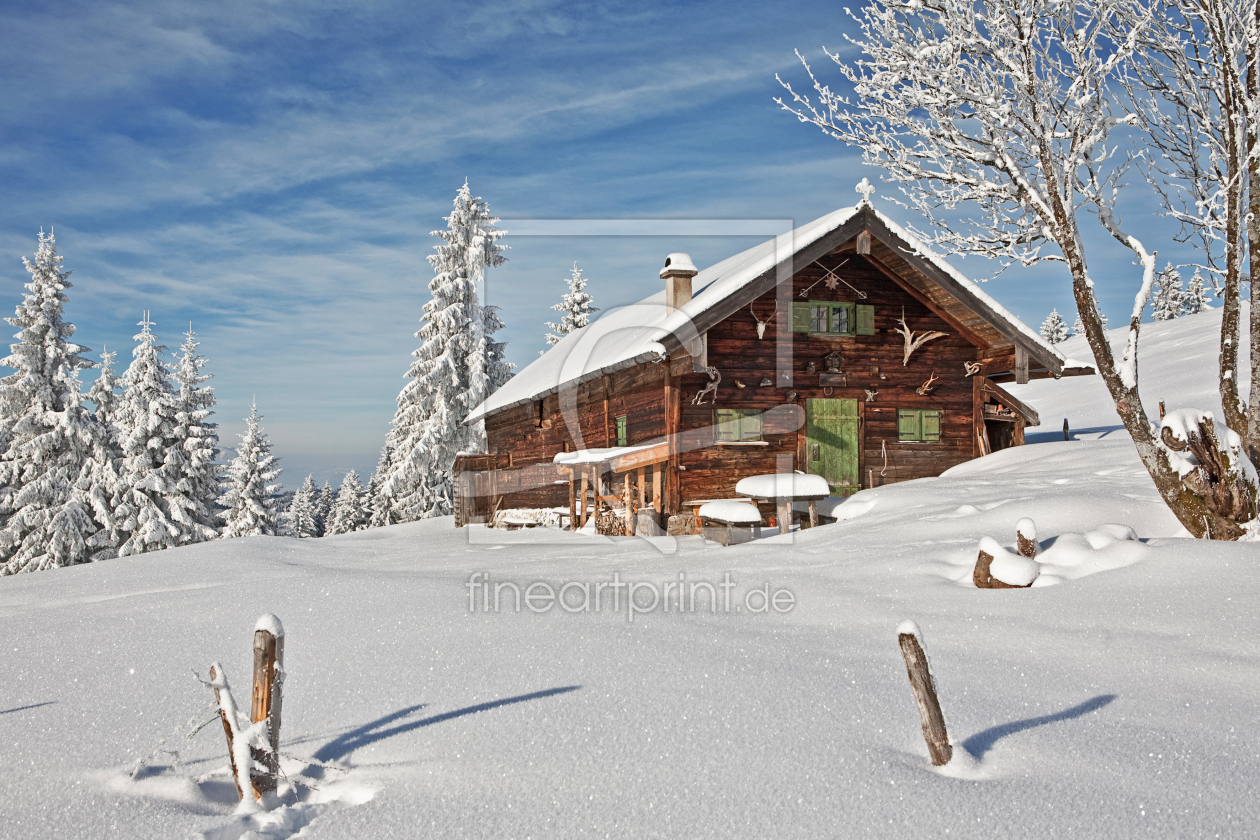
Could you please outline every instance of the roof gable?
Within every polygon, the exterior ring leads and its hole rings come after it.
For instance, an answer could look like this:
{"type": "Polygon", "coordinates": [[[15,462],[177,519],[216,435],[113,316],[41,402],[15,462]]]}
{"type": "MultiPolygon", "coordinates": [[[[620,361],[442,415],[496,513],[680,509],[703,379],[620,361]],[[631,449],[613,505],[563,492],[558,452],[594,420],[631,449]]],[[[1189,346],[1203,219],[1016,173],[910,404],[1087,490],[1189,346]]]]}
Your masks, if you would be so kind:
{"type": "Polygon", "coordinates": [[[663,290],[633,305],[611,309],[589,325],[568,335],[516,375],[467,416],[466,422],[475,422],[496,411],[516,406],[617,370],[660,359],[681,349],[698,356],[698,340],[707,330],[828,253],[854,250],[859,232],[869,232],[871,262],[993,357],[1013,356],[1017,345],[1027,352],[1034,367],[1057,376],[1068,370],[1080,373],[1093,371],[1082,363],[1067,360],[1025,324],[912,235],[865,201],[853,207],[841,209],[737,254],[699,272],[693,281],[693,299],[675,311],[667,310],[663,290]]]}

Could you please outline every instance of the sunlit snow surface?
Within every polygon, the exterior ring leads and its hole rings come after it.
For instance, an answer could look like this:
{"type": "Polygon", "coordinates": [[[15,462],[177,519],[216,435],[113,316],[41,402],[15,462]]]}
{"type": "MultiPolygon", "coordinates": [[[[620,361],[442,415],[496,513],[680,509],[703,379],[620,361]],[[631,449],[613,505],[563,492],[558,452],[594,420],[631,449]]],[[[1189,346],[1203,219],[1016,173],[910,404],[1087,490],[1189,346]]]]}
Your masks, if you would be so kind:
{"type": "MultiPolygon", "coordinates": [[[[1260,548],[1174,538],[1181,529],[1157,497],[1123,435],[1011,449],[947,472],[942,478],[866,490],[835,509],[841,523],[722,549],[697,538],[651,540],[566,535],[542,528],[515,532],[455,529],[447,519],[308,541],[248,538],[0,580],[0,620],[8,651],[1,686],[3,837],[1254,837],[1260,825],[1255,780],[1260,778],[1260,548]],[[191,675],[218,659],[247,705],[253,623],[266,612],[284,621],[286,669],[282,749],[289,778],[299,784],[281,808],[249,817],[236,817],[222,730],[217,721],[183,741],[187,721],[211,720],[209,692],[191,675]],[[694,612],[469,612],[469,575],[488,575],[490,583],[734,582],[733,610],[711,614],[702,602],[694,612]],[[897,626],[917,621],[935,674],[956,757],[943,769],[930,766],[897,642],[897,626]],[[1009,548],[1023,516],[1035,520],[1043,573],[1059,585],[977,591],[969,581],[980,538],[990,536],[1009,548]],[[748,614],[752,587],[790,591],[795,605],[788,613],[748,614]],[[127,774],[173,732],[134,780],[127,774]]],[[[1045,390],[1033,401],[1049,426],[1063,410],[1102,426],[1106,413],[1087,402],[1053,404],[1050,386],[1081,388],[1092,380],[1036,383],[1045,390]]],[[[1186,363],[1186,389],[1201,372],[1186,363]]]]}

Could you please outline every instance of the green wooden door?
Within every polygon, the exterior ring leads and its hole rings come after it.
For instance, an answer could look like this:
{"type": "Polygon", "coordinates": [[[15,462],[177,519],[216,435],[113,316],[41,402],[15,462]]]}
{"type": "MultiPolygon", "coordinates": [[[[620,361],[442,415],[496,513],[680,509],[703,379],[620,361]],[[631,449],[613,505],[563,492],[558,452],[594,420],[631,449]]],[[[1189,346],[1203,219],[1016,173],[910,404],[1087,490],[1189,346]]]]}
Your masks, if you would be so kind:
{"type": "Polygon", "coordinates": [[[849,496],[860,490],[859,461],[859,430],[858,401],[841,399],[808,399],[807,404],[807,427],[806,461],[808,473],[823,476],[831,486],[832,496],[849,496]]]}

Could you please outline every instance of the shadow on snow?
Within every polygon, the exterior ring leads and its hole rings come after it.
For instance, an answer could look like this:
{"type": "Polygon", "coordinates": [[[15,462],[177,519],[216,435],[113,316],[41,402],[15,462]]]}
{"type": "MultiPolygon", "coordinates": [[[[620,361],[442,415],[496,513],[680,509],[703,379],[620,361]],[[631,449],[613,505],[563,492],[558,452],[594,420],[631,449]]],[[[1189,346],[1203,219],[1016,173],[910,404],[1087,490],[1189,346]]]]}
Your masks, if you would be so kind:
{"type": "Polygon", "coordinates": [[[425,718],[395,725],[389,725],[410,715],[423,708],[425,704],[411,706],[385,716],[345,733],[321,747],[312,757],[318,761],[333,761],[342,758],[361,747],[379,742],[388,738],[427,726],[456,718],[513,704],[571,692],[581,688],[575,685],[553,688],[478,704],[425,718]]]}
{"type": "Polygon", "coordinates": [[[962,742],[962,747],[975,758],[980,759],[1000,738],[1050,723],[1073,719],[1105,707],[1118,697],[1114,694],[1105,694],[1093,698],[1082,703],[1057,713],[1001,724],[982,731],[971,736],[962,742]]]}

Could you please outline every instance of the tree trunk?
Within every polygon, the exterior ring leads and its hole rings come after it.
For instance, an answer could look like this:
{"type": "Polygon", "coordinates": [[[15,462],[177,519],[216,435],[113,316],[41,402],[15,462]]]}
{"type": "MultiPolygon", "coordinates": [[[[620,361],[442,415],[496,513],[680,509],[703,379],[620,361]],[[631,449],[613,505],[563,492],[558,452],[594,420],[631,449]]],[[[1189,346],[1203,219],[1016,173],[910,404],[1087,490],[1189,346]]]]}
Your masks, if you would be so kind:
{"type": "MultiPolygon", "coordinates": [[[[1184,527],[1196,538],[1236,540],[1246,533],[1236,521],[1219,515],[1204,499],[1184,483],[1170,464],[1160,442],[1155,438],[1138,391],[1137,337],[1140,330],[1140,312],[1130,320],[1132,362],[1134,374],[1132,388],[1126,384],[1120,374],[1099,315],[1074,219],[1068,216],[1062,203],[1056,194],[1055,208],[1060,224],[1059,242],[1073,279],[1073,291],[1087,339],[1095,358],[1099,373],[1116,405],[1116,409],[1161,497],[1184,527]]],[[[1142,257],[1135,240],[1122,239],[1116,230],[1111,233],[1142,257]]],[[[1154,254],[1147,257],[1153,263],[1154,254]]]]}

